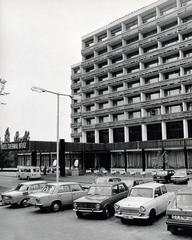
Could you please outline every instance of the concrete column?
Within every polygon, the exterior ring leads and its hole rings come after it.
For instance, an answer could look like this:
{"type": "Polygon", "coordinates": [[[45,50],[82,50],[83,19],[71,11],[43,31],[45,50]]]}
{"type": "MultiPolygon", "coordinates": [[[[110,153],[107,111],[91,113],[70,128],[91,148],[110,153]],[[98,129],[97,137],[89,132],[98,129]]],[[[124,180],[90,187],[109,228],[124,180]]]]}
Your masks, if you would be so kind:
{"type": "Polygon", "coordinates": [[[142,25],[142,19],[141,15],[138,15],[138,26],[142,25]]]}
{"type": "Polygon", "coordinates": [[[179,16],[177,17],[178,25],[181,25],[182,23],[182,21],[180,17],[179,16]]]}
{"type": "Polygon", "coordinates": [[[140,70],[144,70],[144,63],[140,62],[139,64],[139,68],[140,70]]]}
{"type": "Polygon", "coordinates": [[[189,134],[188,129],[188,123],[187,119],[183,119],[183,132],[184,138],[188,138],[189,137],[188,132],[189,134]]]}
{"type": "Polygon", "coordinates": [[[156,15],[158,19],[160,16],[160,8],[158,7],[156,7],[156,15]]]}
{"type": "Polygon", "coordinates": [[[166,124],[165,122],[162,122],[161,125],[162,136],[162,140],[166,140],[167,138],[166,124]]]}
{"type": "Polygon", "coordinates": [[[163,64],[163,61],[161,56],[159,56],[158,59],[158,64],[161,65],[163,64]]]}
{"type": "Polygon", "coordinates": [[[124,66],[123,68],[123,75],[126,75],[127,74],[127,70],[124,66]]]}
{"type": "Polygon", "coordinates": [[[146,117],[147,113],[146,109],[142,108],[141,109],[141,117],[146,117]]]}
{"type": "Polygon", "coordinates": [[[186,102],[182,102],[183,111],[187,111],[187,103],[186,102]]]}
{"type": "Polygon", "coordinates": [[[165,106],[161,105],[161,115],[165,114],[165,106]]]}
{"type": "Polygon", "coordinates": [[[142,124],[141,128],[142,126],[142,141],[147,141],[147,128],[146,124],[142,124]]]}
{"type": "Polygon", "coordinates": [[[181,50],[179,50],[179,58],[182,59],[183,59],[184,55],[183,57],[183,51],[181,50]]]}
{"type": "Polygon", "coordinates": [[[141,93],[141,102],[144,102],[146,100],[145,95],[142,91],[141,93]]]}
{"type": "Polygon", "coordinates": [[[126,44],[126,40],[124,39],[122,39],[122,47],[124,47],[128,44],[126,44]]]}
{"type": "Polygon", "coordinates": [[[125,142],[129,142],[129,127],[128,126],[124,126],[124,130],[125,142]]]}
{"type": "Polygon", "coordinates": [[[161,26],[160,28],[159,24],[157,24],[157,33],[160,33],[161,31],[161,26]]]}
{"type": "Polygon", "coordinates": [[[180,76],[184,76],[184,68],[182,67],[180,67],[180,76]]]}
{"type": "Polygon", "coordinates": [[[82,131],[82,135],[81,140],[82,143],[86,143],[87,141],[86,136],[86,132],[84,131],[82,131]]]}
{"type": "Polygon", "coordinates": [[[181,84],[181,94],[185,94],[185,85],[183,84],[181,84]]]}
{"type": "Polygon", "coordinates": [[[161,49],[162,48],[162,44],[159,40],[158,42],[158,49],[161,49]]]}
{"type": "Polygon", "coordinates": [[[98,41],[97,36],[93,35],[95,36],[93,36],[94,42],[95,45],[98,41]]]}
{"type": "Polygon", "coordinates": [[[164,79],[163,73],[161,72],[159,72],[159,81],[163,81],[164,79]]]}
{"type": "Polygon", "coordinates": [[[125,23],[121,23],[122,33],[125,32],[126,32],[126,27],[125,23]]]}
{"type": "Polygon", "coordinates": [[[139,34],[139,40],[143,40],[143,35],[140,31],[139,34]]]}
{"type": "Polygon", "coordinates": [[[177,8],[181,7],[181,1],[180,0],[176,0],[177,8]]]}
{"type": "Polygon", "coordinates": [[[108,28],[107,30],[107,38],[110,38],[111,36],[111,32],[108,28]]]}
{"type": "Polygon", "coordinates": [[[143,77],[141,77],[140,80],[140,84],[141,86],[145,85],[145,82],[143,77]]]}
{"type": "Polygon", "coordinates": [[[97,130],[95,130],[95,143],[99,143],[99,131],[97,130]]]}
{"type": "Polygon", "coordinates": [[[139,55],[142,55],[144,52],[142,47],[139,47],[139,55]]]}
{"type": "Polygon", "coordinates": [[[113,129],[111,128],[109,128],[109,143],[113,143],[113,129]]]}
{"type": "Polygon", "coordinates": [[[162,89],[160,89],[160,98],[163,98],[164,96],[164,90],[162,89]]]}
{"type": "Polygon", "coordinates": [[[179,42],[182,42],[183,40],[181,33],[178,33],[178,36],[179,42]]]}

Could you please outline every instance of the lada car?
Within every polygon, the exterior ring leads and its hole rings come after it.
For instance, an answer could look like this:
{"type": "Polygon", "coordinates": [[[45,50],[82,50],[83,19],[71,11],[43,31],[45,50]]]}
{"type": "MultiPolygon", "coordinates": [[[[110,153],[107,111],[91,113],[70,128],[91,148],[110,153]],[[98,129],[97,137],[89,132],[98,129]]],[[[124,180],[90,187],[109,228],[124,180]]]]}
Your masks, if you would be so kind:
{"type": "Polygon", "coordinates": [[[173,169],[168,169],[170,170],[160,170],[156,172],[157,173],[153,175],[153,180],[157,182],[159,182],[170,183],[171,181],[171,176],[173,176],[175,172],[173,169]]]}
{"type": "Polygon", "coordinates": [[[26,182],[20,183],[14,188],[1,194],[2,200],[2,204],[5,205],[17,205],[23,207],[24,207],[28,206],[29,194],[38,192],[39,191],[45,186],[47,182],[45,181],[29,181],[31,182],[26,182]]]}
{"type": "Polygon", "coordinates": [[[127,220],[132,220],[136,219],[145,220],[151,223],[155,220],[156,216],[166,211],[168,205],[173,198],[175,194],[171,192],[167,192],[166,186],[163,184],[151,182],[152,183],[147,183],[139,185],[136,186],[131,189],[129,194],[128,197],[120,201],[115,204],[115,215],[116,217],[121,219],[122,222],[125,222],[127,220]]]}
{"type": "Polygon", "coordinates": [[[192,188],[187,188],[189,189],[182,190],[178,192],[177,193],[175,197],[172,201],[168,207],[166,212],[167,220],[166,222],[167,226],[167,230],[173,233],[176,233],[178,229],[192,229],[192,188]]]}
{"type": "Polygon", "coordinates": [[[183,183],[187,184],[189,180],[189,178],[186,172],[177,172],[179,173],[175,173],[171,178],[171,182],[176,184],[183,183]]]}
{"type": "Polygon", "coordinates": [[[87,191],[83,189],[81,185],[79,183],[75,182],[60,182],[58,183],[54,182],[56,183],[49,183],[43,188],[41,192],[35,194],[31,194],[29,202],[30,204],[40,208],[41,209],[47,209],[56,212],[60,210],[62,206],[72,205],[74,200],[83,196],[87,194],[87,191]]]}
{"type": "Polygon", "coordinates": [[[77,217],[81,218],[84,215],[88,214],[95,215],[99,215],[103,218],[107,218],[113,215],[114,213],[114,204],[118,201],[128,196],[128,188],[124,183],[120,182],[112,183],[114,182],[111,183],[94,184],[90,186],[90,187],[87,195],[83,197],[78,199],[73,203],[74,209],[73,209],[76,213],[77,217]]]}

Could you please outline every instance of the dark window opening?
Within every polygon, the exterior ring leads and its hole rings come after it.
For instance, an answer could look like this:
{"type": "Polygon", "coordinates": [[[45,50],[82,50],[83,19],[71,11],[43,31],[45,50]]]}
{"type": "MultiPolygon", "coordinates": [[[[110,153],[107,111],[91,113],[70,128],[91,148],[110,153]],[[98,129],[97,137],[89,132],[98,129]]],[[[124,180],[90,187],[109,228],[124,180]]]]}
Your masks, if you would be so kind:
{"type": "Polygon", "coordinates": [[[95,143],[95,132],[93,131],[88,132],[86,133],[87,139],[87,143],[95,143]]]}
{"type": "Polygon", "coordinates": [[[116,128],[114,129],[113,130],[113,139],[114,143],[119,142],[124,142],[125,141],[124,136],[124,128],[116,128]]]}
{"type": "Polygon", "coordinates": [[[99,133],[99,143],[109,143],[109,133],[108,129],[104,130],[100,130],[99,133]]]}
{"type": "Polygon", "coordinates": [[[177,121],[179,122],[170,122],[166,124],[167,134],[167,139],[172,139],[183,138],[183,122],[181,121],[177,121]]]}
{"type": "Polygon", "coordinates": [[[135,127],[130,127],[129,130],[129,141],[141,141],[142,140],[141,133],[141,126],[133,126],[135,127]]]}
{"type": "Polygon", "coordinates": [[[147,139],[150,140],[161,140],[162,138],[161,128],[161,124],[149,124],[151,125],[147,125],[147,139]]]}

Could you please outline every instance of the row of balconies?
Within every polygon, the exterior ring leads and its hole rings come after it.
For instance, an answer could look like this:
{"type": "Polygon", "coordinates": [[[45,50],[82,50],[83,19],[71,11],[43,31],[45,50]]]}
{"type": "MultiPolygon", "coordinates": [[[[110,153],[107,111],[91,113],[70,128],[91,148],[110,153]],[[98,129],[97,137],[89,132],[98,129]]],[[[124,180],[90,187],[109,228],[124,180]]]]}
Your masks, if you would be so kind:
{"type": "Polygon", "coordinates": [[[108,38],[105,38],[104,41],[96,42],[89,47],[85,48],[82,49],[82,53],[83,55],[87,54],[91,51],[92,51],[97,47],[103,47],[104,44],[109,44],[112,42],[118,41],[121,37],[125,37],[128,35],[133,35],[137,32],[139,31],[142,32],[146,30],[144,29],[148,29],[159,24],[162,25],[162,23],[166,24],[170,19],[175,18],[178,16],[182,19],[186,14],[186,13],[191,11],[191,5],[179,8],[177,10],[173,11],[166,15],[160,16],[157,18],[153,18],[152,21],[149,21],[144,24],[139,25],[138,28],[135,24],[135,28],[130,29],[127,31],[128,30],[124,27],[122,27],[124,31],[120,32],[117,34],[113,36],[109,35],[108,38]]]}

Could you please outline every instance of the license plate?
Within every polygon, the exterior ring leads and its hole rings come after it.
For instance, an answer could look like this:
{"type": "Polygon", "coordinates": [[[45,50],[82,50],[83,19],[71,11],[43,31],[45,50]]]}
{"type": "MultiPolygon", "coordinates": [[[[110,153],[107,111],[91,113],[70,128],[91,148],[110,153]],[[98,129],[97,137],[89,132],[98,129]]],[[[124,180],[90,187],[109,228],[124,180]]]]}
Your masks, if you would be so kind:
{"type": "Polygon", "coordinates": [[[133,219],[133,216],[124,216],[125,219],[133,219]]]}

